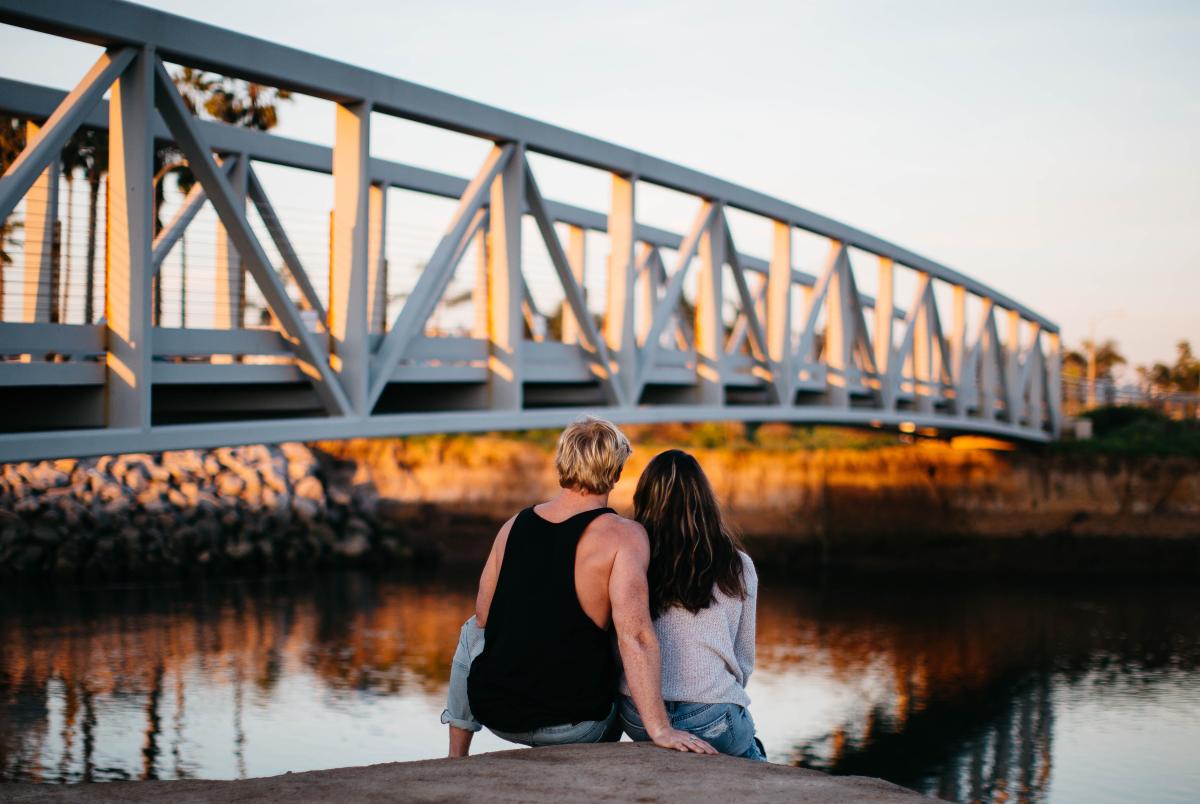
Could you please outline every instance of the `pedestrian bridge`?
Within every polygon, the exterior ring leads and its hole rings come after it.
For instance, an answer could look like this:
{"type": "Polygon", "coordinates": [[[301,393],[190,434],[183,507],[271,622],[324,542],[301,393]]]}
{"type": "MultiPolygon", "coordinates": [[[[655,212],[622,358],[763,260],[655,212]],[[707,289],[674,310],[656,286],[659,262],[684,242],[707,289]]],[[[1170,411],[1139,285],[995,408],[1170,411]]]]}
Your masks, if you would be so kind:
{"type": "Polygon", "coordinates": [[[469,100],[248,36],[116,0],[0,0],[0,22],[95,47],[95,63],[69,93],[0,77],[0,114],[19,120],[26,144],[0,179],[0,217],[6,224],[0,330],[0,461],[260,442],[552,427],[588,411],[622,422],[728,420],[830,423],[1044,441],[1057,437],[1061,422],[1060,340],[1056,324],[985,283],[842,222],[681,165],[469,100]],[[199,117],[176,78],[183,67],[291,91],[278,113],[325,108],[328,147],[199,117]],[[399,125],[410,142],[449,138],[433,155],[475,154],[447,173],[381,157],[399,125]],[[164,180],[175,158],[196,180],[189,189],[164,180]]]}

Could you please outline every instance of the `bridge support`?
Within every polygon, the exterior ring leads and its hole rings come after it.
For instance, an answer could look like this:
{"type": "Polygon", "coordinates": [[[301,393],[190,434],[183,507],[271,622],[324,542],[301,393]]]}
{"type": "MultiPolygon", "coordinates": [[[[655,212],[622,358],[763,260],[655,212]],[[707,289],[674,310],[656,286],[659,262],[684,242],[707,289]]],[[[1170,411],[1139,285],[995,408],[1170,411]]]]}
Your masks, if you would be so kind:
{"type": "Polygon", "coordinates": [[[525,171],[524,148],[519,144],[513,144],[506,163],[492,181],[490,199],[490,241],[488,283],[489,333],[489,401],[491,409],[511,411],[522,408],[522,376],[523,318],[521,308],[524,292],[521,264],[522,215],[525,199],[525,171]]]}
{"type": "Polygon", "coordinates": [[[369,133],[371,109],[369,102],[350,104],[339,104],[336,108],[335,143],[333,153],[334,203],[333,218],[333,267],[330,292],[329,321],[332,360],[355,416],[369,415],[368,336],[371,320],[369,274],[375,273],[369,265],[370,231],[369,133]]]}
{"type": "Polygon", "coordinates": [[[109,108],[109,219],[110,255],[105,307],[107,326],[107,346],[106,421],[109,427],[147,430],[151,427],[152,293],[153,186],[151,121],[154,109],[154,50],[146,48],[137,54],[116,80],[109,108]]]}

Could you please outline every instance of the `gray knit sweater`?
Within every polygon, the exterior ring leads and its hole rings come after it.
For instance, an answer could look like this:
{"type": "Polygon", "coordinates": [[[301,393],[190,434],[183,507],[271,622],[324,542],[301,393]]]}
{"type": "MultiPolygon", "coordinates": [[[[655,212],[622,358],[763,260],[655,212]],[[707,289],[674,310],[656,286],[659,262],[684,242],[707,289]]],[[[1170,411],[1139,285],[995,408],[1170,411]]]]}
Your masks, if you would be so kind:
{"type": "MultiPolygon", "coordinates": [[[[754,666],[756,601],[758,581],[753,563],[748,555],[741,553],[747,592],[746,598],[731,597],[715,588],[715,603],[695,614],[677,606],[661,614],[654,623],[662,654],[662,693],[664,701],[682,701],[704,703],[732,703],[747,707],[751,700],[744,689],[754,666]]],[[[619,687],[624,695],[630,694],[623,674],[619,687]]]]}

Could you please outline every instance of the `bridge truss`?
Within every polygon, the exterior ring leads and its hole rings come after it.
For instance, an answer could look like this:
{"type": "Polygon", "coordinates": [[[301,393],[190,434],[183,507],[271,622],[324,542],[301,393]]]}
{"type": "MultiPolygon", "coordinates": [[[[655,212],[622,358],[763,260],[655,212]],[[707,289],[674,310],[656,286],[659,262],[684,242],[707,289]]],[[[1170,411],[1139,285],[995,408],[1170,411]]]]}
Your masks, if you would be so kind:
{"type": "Polygon", "coordinates": [[[233,32],[117,1],[0,0],[0,22],[102,46],[97,62],[69,94],[0,78],[0,113],[28,120],[28,144],[0,180],[0,217],[23,224],[22,253],[5,274],[22,295],[0,303],[0,460],[280,441],[558,426],[586,410],[623,422],[727,420],[813,422],[972,433],[1039,442],[1056,437],[1061,425],[1060,341],[1056,324],[980,282],[841,222],[679,165],[468,100],[233,32]],[[105,131],[108,154],[103,308],[74,322],[57,307],[61,155],[74,131],[105,131]],[[197,118],[178,91],[166,64],[183,65],[332,101],[336,122],[332,149],[197,118]],[[165,264],[203,207],[216,212],[218,264],[203,298],[212,326],[165,325],[157,294],[165,264]],[[388,297],[387,191],[395,188],[455,201],[454,211],[410,289],[398,300],[388,297]],[[371,156],[372,120],[383,114],[490,141],[485,158],[463,178],[371,156]],[[332,176],[328,277],[305,265],[260,173],[267,165],[332,176]],[[608,174],[610,207],[598,212],[543,196],[530,155],[550,157],[608,174]],[[156,230],[154,144],[177,148],[196,181],[169,221],[156,230]],[[667,188],[691,200],[691,223],[675,232],[640,222],[638,198],[647,187],[667,188]],[[430,323],[467,256],[473,257],[470,326],[453,332],[430,323]],[[530,293],[526,260],[531,238],[545,246],[562,312],[547,316],[530,293]],[[738,246],[734,215],[760,223],[768,255],[759,259],[738,246]],[[797,267],[795,240],[820,237],[826,256],[811,274],[797,267]],[[244,276],[251,277],[264,309],[260,322],[246,324],[244,276]],[[600,236],[608,247],[602,277],[587,270],[589,246],[600,236]],[[901,274],[910,292],[897,304],[901,274]],[[869,273],[874,296],[859,289],[869,273]]]}

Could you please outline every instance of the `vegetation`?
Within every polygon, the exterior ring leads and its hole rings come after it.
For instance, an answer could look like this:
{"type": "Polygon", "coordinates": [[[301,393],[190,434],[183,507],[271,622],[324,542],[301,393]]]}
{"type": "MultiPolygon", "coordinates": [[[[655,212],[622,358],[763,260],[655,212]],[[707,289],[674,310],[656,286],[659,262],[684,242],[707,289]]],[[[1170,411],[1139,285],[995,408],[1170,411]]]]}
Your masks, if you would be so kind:
{"type": "Polygon", "coordinates": [[[1138,373],[1143,382],[1156,394],[1184,393],[1193,394],[1200,393],[1200,358],[1196,357],[1188,340],[1182,340],[1177,343],[1177,352],[1175,364],[1170,365],[1159,362],[1147,367],[1142,365],[1138,369],[1138,373]]]}
{"type": "MultiPolygon", "coordinates": [[[[7,117],[0,117],[0,173],[5,172],[25,147],[25,127],[23,122],[7,117]]],[[[0,222],[0,271],[13,260],[7,249],[7,244],[20,245],[13,241],[13,235],[20,226],[19,222],[12,221],[11,216],[0,222]]],[[[2,274],[0,274],[0,316],[2,313],[4,300],[2,274]]]]}
{"type": "Polygon", "coordinates": [[[1099,343],[1086,338],[1078,349],[1067,351],[1063,357],[1063,373],[1066,378],[1087,379],[1089,359],[1095,359],[1097,380],[1112,380],[1114,369],[1127,363],[1126,358],[1121,354],[1118,344],[1110,338],[1099,343]]]}
{"type": "Polygon", "coordinates": [[[1054,447],[1059,450],[1074,453],[1133,455],[1171,455],[1200,456],[1200,422],[1193,420],[1175,420],[1149,407],[1116,405],[1099,407],[1082,415],[1093,424],[1093,438],[1087,440],[1063,442],[1054,447]]]}

